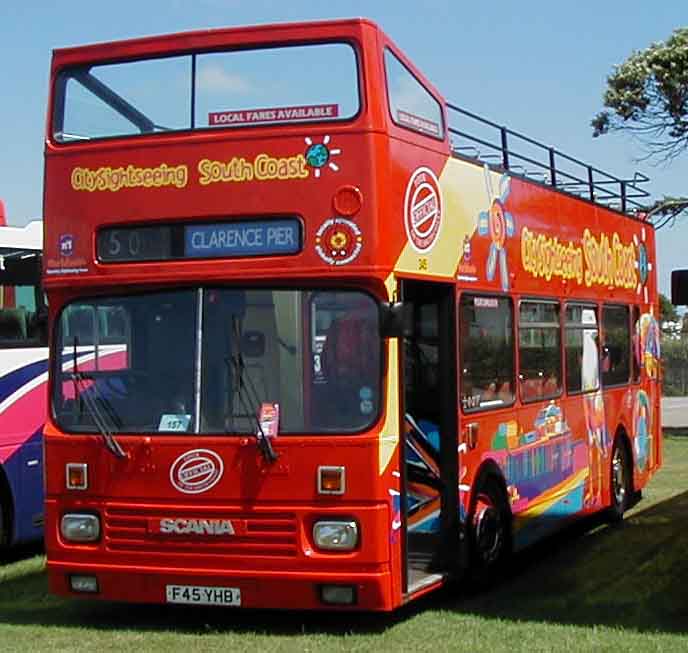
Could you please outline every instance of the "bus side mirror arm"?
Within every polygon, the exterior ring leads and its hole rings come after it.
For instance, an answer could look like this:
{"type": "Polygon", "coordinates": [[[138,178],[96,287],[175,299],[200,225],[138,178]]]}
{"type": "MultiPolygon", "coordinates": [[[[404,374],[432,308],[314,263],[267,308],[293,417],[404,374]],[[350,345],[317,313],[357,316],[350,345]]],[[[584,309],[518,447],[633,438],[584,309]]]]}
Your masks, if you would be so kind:
{"type": "Polygon", "coordinates": [[[397,338],[412,337],[413,333],[413,308],[410,303],[402,302],[382,302],[380,305],[380,335],[384,338],[397,338]]]}

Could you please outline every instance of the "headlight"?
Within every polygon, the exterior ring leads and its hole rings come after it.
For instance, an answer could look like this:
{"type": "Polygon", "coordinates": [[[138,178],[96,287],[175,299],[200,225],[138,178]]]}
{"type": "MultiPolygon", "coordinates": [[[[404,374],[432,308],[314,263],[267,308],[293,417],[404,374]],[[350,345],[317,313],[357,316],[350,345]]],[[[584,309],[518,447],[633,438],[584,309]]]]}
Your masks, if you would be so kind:
{"type": "Polygon", "coordinates": [[[92,542],[97,540],[100,535],[100,524],[98,516],[90,514],[66,514],[62,517],[60,529],[63,537],[66,541],[81,542],[92,542]]]}
{"type": "Polygon", "coordinates": [[[313,538],[316,545],[319,549],[329,550],[348,551],[354,549],[358,543],[358,524],[354,521],[317,521],[313,527],[313,538]]]}

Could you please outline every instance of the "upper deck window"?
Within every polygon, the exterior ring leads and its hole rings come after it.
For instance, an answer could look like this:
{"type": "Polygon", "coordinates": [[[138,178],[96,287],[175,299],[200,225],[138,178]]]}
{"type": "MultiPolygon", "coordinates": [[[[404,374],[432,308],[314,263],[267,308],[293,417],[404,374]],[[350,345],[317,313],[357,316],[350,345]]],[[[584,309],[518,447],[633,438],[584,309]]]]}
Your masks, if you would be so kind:
{"type": "Polygon", "coordinates": [[[193,54],[64,69],[58,76],[53,121],[53,132],[56,141],[65,142],[170,131],[346,120],[356,116],[360,106],[357,59],[353,47],[344,43],[321,43],[306,45],[193,54]]]}
{"type": "Polygon", "coordinates": [[[390,50],[385,50],[385,66],[391,115],[394,122],[403,127],[441,140],[444,135],[442,115],[440,104],[418,80],[390,50]]]}

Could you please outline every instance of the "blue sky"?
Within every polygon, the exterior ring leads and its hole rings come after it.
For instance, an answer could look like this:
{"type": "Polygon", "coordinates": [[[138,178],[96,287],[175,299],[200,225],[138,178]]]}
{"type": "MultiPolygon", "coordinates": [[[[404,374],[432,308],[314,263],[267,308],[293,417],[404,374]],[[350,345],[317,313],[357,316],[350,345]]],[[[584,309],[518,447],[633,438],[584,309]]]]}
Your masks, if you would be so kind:
{"type": "MultiPolygon", "coordinates": [[[[593,140],[588,122],[600,108],[606,75],[632,51],[668,37],[675,28],[688,25],[687,0],[581,0],[577,3],[537,0],[477,2],[469,3],[458,0],[389,1],[331,0],[325,3],[290,0],[286,2],[222,0],[120,0],[108,3],[78,0],[51,2],[3,0],[0,10],[0,78],[2,85],[0,112],[3,135],[0,151],[0,198],[4,200],[9,223],[19,225],[41,216],[43,140],[51,49],[60,47],[178,31],[286,21],[362,16],[374,18],[450,101],[621,177],[640,170],[653,179],[648,189],[656,196],[688,194],[688,153],[668,166],[654,166],[639,160],[643,151],[628,137],[616,134],[593,140]]],[[[688,217],[683,223],[658,233],[658,258],[661,290],[668,294],[670,269],[688,266],[688,217]]]]}

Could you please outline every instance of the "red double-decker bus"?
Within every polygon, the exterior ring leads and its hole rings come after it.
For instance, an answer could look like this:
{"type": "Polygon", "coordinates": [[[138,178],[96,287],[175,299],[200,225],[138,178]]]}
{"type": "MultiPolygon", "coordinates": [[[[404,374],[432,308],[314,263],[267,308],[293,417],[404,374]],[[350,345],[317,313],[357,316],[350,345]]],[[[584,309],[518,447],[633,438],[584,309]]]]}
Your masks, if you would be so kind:
{"type": "Polygon", "coordinates": [[[391,610],[467,572],[483,579],[505,564],[510,554],[579,516],[605,510],[618,521],[660,464],[657,299],[653,226],[633,216],[640,178],[620,180],[448,104],[376,24],[354,20],[204,31],[59,50],[53,56],[46,154],[44,272],[52,323],[51,409],[45,426],[47,567],[52,592],[113,600],[267,607],[391,610]]]}

